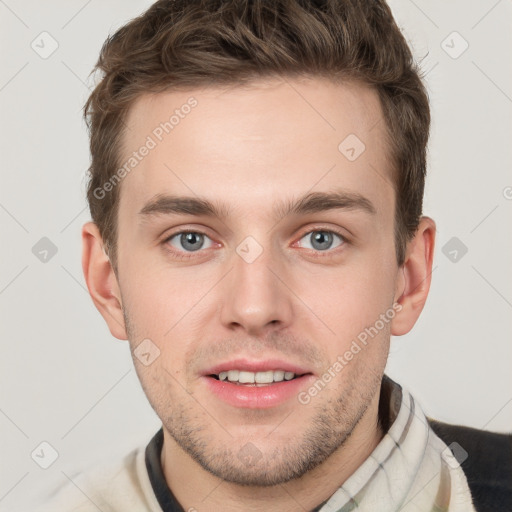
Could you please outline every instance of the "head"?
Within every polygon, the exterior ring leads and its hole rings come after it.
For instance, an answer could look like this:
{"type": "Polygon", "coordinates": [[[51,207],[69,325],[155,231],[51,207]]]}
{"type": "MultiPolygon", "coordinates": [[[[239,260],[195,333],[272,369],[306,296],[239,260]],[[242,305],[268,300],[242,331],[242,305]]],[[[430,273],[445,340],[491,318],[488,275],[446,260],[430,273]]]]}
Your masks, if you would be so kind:
{"type": "Polygon", "coordinates": [[[428,293],[434,235],[434,222],[421,216],[429,125],[428,100],[408,47],[384,1],[157,1],[148,11],[116,32],[104,45],[96,68],[104,74],[84,107],[90,131],[92,157],[88,198],[93,222],[84,226],[84,273],[93,299],[115,337],[129,340],[139,378],[151,404],[163,422],[167,438],[212,474],[241,484],[270,485],[290,480],[321,464],[374,416],[391,335],[409,332],[420,313],[428,293]],[[229,364],[267,365],[264,370],[295,369],[294,398],[279,399],[266,406],[218,397],[216,377],[229,364]],[[244,463],[244,451],[256,450],[259,464],[244,463]]]}

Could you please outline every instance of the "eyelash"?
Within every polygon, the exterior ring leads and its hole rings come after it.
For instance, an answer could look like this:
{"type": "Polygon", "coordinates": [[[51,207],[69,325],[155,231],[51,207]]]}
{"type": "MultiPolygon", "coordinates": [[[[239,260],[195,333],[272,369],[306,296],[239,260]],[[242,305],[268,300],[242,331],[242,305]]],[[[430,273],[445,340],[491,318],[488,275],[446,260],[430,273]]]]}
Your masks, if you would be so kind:
{"type": "Polygon", "coordinates": [[[349,244],[349,241],[347,237],[339,231],[331,228],[328,229],[320,227],[316,227],[305,232],[292,244],[293,246],[305,237],[312,234],[316,232],[329,233],[335,235],[341,239],[341,244],[331,249],[328,249],[324,251],[306,248],[301,248],[301,249],[309,252],[310,257],[319,258],[325,258],[331,256],[331,257],[339,253],[339,251],[343,250],[345,246],[349,244]]]}
{"type": "Polygon", "coordinates": [[[183,230],[174,233],[166,237],[162,242],[167,252],[169,252],[175,259],[182,260],[187,260],[197,256],[197,255],[205,252],[205,250],[191,251],[183,251],[177,250],[172,247],[169,242],[175,237],[185,234],[198,234],[211,239],[207,234],[202,231],[198,230],[183,230]]]}
{"type": "MultiPolygon", "coordinates": [[[[340,245],[334,248],[323,251],[314,250],[307,248],[300,248],[303,250],[309,251],[315,257],[321,258],[327,255],[331,256],[346,245],[350,243],[347,237],[340,232],[332,228],[328,229],[316,227],[305,232],[291,245],[293,246],[306,236],[316,232],[321,232],[334,234],[341,239],[340,245]]],[[[199,230],[183,230],[174,233],[166,237],[162,242],[166,250],[173,255],[174,259],[187,260],[194,257],[198,254],[204,253],[207,249],[200,249],[197,251],[184,251],[176,250],[169,245],[170,240],[177,236],[190,233],[199,234],[211,239],[207,234],[199,230]]]]}

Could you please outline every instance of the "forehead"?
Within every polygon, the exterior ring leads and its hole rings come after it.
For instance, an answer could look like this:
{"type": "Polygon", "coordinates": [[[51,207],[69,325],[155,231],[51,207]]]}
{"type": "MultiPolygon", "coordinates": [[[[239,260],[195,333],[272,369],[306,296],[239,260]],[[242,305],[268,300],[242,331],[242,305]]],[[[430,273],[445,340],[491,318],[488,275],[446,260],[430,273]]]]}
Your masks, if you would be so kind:
{"type": "Polygon", "coordinates": [[[122,183],[120,211],[128,207],[137,211],[156,194],[194,195],[232,204],[242,209],[261,209],[286,196],[295,197],[309,192],[345,189],[368,196],[379,211],[391,210],[394,200],[384,122],[377,92],[361,83],[338,83],[317,79],[275,79],[251,83],[246,86],[217,87],[146,95],[138,99],[129,112],[121,159],[128,172],[122,183]]]}

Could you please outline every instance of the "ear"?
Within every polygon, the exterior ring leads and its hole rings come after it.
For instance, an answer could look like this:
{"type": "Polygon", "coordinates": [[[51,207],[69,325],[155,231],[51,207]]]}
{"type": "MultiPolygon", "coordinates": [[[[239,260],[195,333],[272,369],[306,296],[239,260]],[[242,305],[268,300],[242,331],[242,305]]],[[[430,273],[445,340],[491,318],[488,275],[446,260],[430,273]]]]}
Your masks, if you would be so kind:
{"type": "Polygon", "coordinates": [[[397,336],[408,333],[416,322],[425,304],[430,288],[436,228],[433,220],[427,217],[422,217],[415,236],[407,245],[405,261],[399,272],[400,276],[397,282],[397,287],[395,297],[395,303],[401,304],[401,309],[393,319],[391,325],[391,334],[397,336]]]}
{"type": "Polygon", "coordinates": [[[104,250],[104,245],[97,224],[89,222],[82,227],[82,266],[86,283],[94,304],[105,320],[112,335],[117,338],[123,340],[127,340],[119,284],[109,259],[104,250]]]}

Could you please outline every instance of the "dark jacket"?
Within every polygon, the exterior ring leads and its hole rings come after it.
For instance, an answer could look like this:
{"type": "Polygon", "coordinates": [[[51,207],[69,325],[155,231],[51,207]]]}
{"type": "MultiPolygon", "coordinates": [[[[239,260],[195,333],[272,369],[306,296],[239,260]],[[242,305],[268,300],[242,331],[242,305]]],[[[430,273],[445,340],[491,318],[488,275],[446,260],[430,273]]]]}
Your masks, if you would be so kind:
{"type": "Polygon", "coordinates": [[[468,482],[475,507],[478,512],[512,512],[512,434],[504,434],[489,432],[472,428],[447,424],[429,419],[429,423],[434,431],[451,449],[453,454],[460,461],[468,482]]]}

